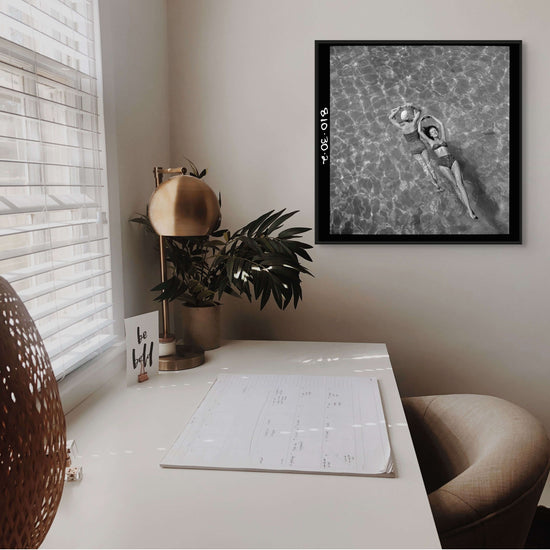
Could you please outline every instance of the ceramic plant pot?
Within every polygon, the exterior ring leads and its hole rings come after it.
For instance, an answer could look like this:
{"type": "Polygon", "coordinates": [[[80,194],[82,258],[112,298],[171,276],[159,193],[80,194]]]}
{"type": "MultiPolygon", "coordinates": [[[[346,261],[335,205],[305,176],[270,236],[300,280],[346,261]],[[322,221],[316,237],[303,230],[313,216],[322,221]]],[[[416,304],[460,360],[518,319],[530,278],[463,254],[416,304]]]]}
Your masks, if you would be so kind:
{"type": "Polygon", "coordinates": [[[191,307],[184,304],[182,308],[183,313],[182,317],[183,337],[184,344],[200,348],[204,350],[209,350],[218,348],[221,344],[221,305],[217,305],[204,307],[191,307]]]}

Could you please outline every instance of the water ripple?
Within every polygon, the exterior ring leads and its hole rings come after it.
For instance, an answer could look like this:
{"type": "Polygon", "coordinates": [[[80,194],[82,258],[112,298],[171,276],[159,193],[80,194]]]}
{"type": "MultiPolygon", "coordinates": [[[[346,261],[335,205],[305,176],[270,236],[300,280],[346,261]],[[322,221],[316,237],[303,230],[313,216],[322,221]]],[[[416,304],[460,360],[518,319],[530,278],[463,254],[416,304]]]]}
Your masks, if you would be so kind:
{"type": "Polygon", "coordinates": [[[491,234],[508,233],[509,209],[509,49],[504,46],[353,46],[331,46],[330,66],[331,150],[330,186],[331,234],[491,234]],[[471,206],[481,219],[471,221],[453,186],[438,172],[432,156],[432,163],[444,192],[439,194],[410,154],[399,131],[387,120],[391,109],[408,101],[439,118],[446,124],[449,148],[461,165],[471,206]]]}

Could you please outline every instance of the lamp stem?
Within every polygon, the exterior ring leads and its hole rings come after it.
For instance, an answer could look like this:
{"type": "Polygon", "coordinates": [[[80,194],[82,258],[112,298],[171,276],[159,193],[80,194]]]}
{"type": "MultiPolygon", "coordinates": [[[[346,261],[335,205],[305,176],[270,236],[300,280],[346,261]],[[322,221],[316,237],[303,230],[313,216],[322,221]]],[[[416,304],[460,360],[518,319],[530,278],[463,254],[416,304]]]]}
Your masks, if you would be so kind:
{"type": "MultiPolygon", "coordinates": [[[[161,335],[161,338],[166,339],[170,339],[169,330],[170,326],[169,321],[169,306],[168,302],[165,298],[162,302],[162,317],[163,323],[161,335]]],[[[160,261],[160,267],[161,281],[162,283],[166,282],[167,271],[167,267],[164,242],[164,237],[159,235],[160,261]]],[[[155,184],[155,188],[158,188],[162,182],[163,169],[160,167],[155,167],[154,170],[155,184]]]]}
{"type": "MultiPolygon", "coordinates": [[[[162,336],[161,337],[166,339],[169,338],[169,306],[168,302],[165,298],[162,302],[163,328],[162,336]]],[[[161,283],[166,282],[166,273],[167,269],[165,252],[164,245],[164,236],[159,236],[160,254],[161,276],[161,283]]]]}

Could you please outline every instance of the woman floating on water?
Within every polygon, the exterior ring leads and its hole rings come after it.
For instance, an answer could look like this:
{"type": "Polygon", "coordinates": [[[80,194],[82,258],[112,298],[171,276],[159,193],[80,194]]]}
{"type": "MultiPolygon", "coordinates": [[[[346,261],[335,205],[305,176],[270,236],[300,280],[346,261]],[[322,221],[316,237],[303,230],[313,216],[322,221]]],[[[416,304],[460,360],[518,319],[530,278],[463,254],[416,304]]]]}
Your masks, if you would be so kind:
{"type": "Polygon", "coordinates": [[[478,219],[471,207],[469,201],[463,182],[462,172],[458,162],[449,151],[446,140],[446,133],[445,128],[442,122],[432,115],[423,115],[418,122],[418,132],[420,137],[433,151],[437,157],[438,168],[441,172],[450,182],[456,186],[458,196],[466,208],[471,219],[478,219]],[[423,127],[422,123],[425,118],[432,119],[439,127],[432,125],[423,127]]]}
{"type": "Polygon", "coordinates": [[[436,175],[430,164],[428,152],[424,143],[420,140],[417,128],[417,124],[421,111],[410,104],[396,107],[390,112],[389,119],[392,124],[402,130],[405,139],[411,154],[420,165],[425,173],[431,180],[437,191],[444,191],[438,184],[436,175]],[[400,111],[399,117],[400,121],[396,121],[396,114],[400,111]]]}

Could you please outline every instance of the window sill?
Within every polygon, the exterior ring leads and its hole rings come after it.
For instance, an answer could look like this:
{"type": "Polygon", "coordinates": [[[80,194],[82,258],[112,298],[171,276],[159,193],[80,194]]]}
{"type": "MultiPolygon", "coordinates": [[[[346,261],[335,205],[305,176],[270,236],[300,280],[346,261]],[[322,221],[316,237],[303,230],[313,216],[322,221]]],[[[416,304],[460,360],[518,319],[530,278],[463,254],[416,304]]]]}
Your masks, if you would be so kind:
{"type": "Polygon", "coordinates": [[[81,367],[69,374],[64,378],[58,381],[58,387],[64,412],[67,414],[107,382],[121,370],[125,368],[125,344],[123,340],[122,342],[116,344],[85,365],[81,367]]]}

